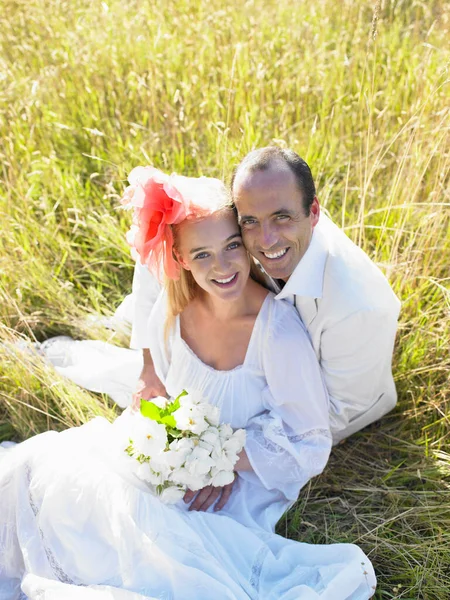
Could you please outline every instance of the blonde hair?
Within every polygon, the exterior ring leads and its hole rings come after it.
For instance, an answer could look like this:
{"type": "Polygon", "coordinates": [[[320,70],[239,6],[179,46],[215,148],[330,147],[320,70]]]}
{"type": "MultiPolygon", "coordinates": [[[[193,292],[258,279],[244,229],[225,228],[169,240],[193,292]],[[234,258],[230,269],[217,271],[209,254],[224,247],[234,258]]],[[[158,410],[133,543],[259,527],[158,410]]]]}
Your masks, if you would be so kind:
{"type": "Polygon", "coordinates": [[[198,286],[191,272],[181,267],[180,272],[180,276],[178,280],[171,279],[166,277],[164,283],[167,295],[167,312],[164,330],[164,336],[167,343],[169,334],[174,325],[176,317],[180,314],[195,297],[198,290],[198,286]]]}

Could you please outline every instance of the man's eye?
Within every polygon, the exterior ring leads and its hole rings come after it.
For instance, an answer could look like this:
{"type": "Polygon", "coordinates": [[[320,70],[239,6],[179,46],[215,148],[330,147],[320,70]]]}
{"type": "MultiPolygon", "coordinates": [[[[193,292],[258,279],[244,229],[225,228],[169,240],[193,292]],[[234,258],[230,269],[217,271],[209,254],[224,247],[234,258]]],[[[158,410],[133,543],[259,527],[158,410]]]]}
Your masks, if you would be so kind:
{"type": "Polygon", "coordinates": [[[290,218],[289,215],[278,215],[276,218],[276,220],[286,220],[290,218]]]}
{"type": "Polygon", "coordinates": [[[241,221],[241,226],[245,226],[252,225],[256,222],[254,219],[245,219],[241,221]]]}

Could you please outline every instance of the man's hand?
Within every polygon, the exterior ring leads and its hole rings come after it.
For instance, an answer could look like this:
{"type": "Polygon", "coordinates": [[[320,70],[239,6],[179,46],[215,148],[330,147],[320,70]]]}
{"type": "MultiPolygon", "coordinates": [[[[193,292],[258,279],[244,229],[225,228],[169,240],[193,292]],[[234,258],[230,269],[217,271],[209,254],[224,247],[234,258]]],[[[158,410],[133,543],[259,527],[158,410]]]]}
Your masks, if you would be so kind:
{"type": "Polygon", "coordinates": [[[165,387],[158,377],[155,371],[151,355],[148,349],[143,350],[144,365],[133,396],[132,405],[132,410],[139,410],[141,399],[149,400],[159,396],[166,397],[167,393],[165,387]]]}
{"type": "Polygon", "coordinates": [[[196,495],[196,497],[189,509],[190,511],[194,510],[205,511],[213,504],[217,501],[217,503],[214,508],[214,511],[219,511],[225,506],[231,494],[235,480],[229,484],[222,487],[218,487],[208,486],[196,492],[189,490],[186,493],[183,500],[187,503],[191,502],[196,495]]]}

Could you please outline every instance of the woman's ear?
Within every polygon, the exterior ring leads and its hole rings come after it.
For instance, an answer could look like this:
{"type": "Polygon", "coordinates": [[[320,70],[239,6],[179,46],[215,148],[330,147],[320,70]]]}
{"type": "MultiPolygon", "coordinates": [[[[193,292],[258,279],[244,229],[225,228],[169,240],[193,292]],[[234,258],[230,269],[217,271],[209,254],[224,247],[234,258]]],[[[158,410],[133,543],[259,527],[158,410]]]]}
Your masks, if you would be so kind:
{"type": "Polygon", "coordinates": [[[183,259],[180,253],[174,247],[172,250],[173,257],[179,264],[182,268],[188,271],[192,270],[191,269],[183,259]]]}

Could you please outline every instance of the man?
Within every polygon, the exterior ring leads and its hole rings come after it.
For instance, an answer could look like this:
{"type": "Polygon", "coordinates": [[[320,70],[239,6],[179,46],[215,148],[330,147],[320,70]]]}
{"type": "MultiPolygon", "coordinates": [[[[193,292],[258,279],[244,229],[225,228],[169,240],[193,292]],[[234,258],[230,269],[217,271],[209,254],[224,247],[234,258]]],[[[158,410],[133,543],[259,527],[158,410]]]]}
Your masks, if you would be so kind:
{"type": "MultiPolygon", "coordinates": [[[[275,147],[267,147],[250,152],[236,168],[232,182],[232,193],[246,247],[273,280],[277,299],[285,299],[294,304],[309,332],[314,349],[320,362],[330,398],[330,420],[334,444],[383,416],[396,405],[396,392],[391,370],[391,362],[400,304],[384,276],[363,251],[359,248],[321,212],[309,166],[295,152],[275,147]]],[[[158,289],[157,285],[138,264],[133,285],[135,312],[132,347],[144,347],[145,322],[158,289]]],[[[136,397],[149,398],[166,393],[155,373],[149,350],[143,349],[144,365],[136,397]]]]}

